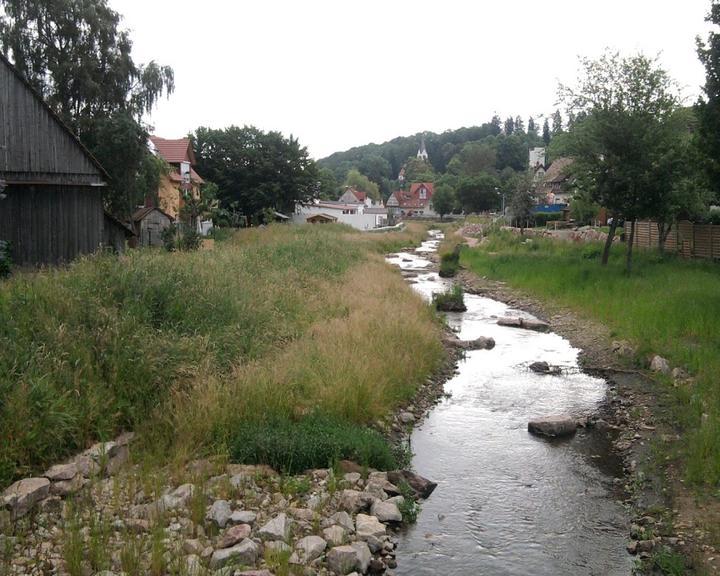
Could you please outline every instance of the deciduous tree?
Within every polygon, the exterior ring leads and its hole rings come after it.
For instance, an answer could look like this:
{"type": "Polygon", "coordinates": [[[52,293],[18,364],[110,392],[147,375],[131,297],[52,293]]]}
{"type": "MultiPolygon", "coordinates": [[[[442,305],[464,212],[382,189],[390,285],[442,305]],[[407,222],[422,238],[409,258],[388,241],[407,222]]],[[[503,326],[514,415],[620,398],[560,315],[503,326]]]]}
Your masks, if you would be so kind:
{"type": "Polygon", "coordinates": [[[109,7],[106,0],[0,0],[0,48],[63,120],[91,150],[110,174],[111,180],[107,198],[108,205],[128,217],[129,212],[148,190],[142,190],[139,182],[132,180],[140,171],[147,157],[145,128],[141,124],[143,115],[150,111],[161,96],[174,90],[174,77],[172,68],[151,62],[146,65],[137,65],[131,56],[132,42],[127,31],[119,28],[121,16],[109,7]],[[117,139],[108,141],[114,135],[117,139]]]}

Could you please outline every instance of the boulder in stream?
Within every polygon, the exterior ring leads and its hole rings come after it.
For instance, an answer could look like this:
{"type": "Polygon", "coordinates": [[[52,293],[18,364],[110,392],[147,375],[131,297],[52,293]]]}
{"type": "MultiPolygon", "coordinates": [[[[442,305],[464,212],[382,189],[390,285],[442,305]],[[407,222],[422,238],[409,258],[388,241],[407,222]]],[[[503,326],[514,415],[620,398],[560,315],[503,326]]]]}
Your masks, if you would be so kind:
{"type": "Polygon", "coordinates": [[[548,375],[560,375],[562,371],[560,367],[551,365],[544,361],[537,361],[539,362],[534,362],[529,365],[529,369],[534,372],[539,374],[548,375]]]}
{"type": "Polygon", "coordinates": [[[492,350],[495,346],[495,340],[491,337],[486,337],[482,336],[472,340],[461,340],[453,335],[449,335],[444,338],[445,343],[456,348],[466,350],[492,350]]]}
{"type": "Polygon", "coordinates": [[[497,320],[497,325],[508,327],[513,327],[536,331],[539,332],[549,332],[550,328],[549,324],[540,320],[508,317],[504,317],[497,320]]]}
{"type": "Polygon", "coordinates": [[[400,486],[404,481],[411,487],[418,497],[425,499],[428,498],[437,486],[437,483],[431,481],[413,472],[406,470],[402,470],[398,471],[391,471],[387,473],[387,480],[396,486],[400,486]]]}
{"type": "Polygon", "coordinates": [[[576,419],[563,415],[539,418],[529,421],[528,426],[528,431],[536,435],[556,438],[561,437],[566,437],[575,434],[577,427],[576,419]]]}

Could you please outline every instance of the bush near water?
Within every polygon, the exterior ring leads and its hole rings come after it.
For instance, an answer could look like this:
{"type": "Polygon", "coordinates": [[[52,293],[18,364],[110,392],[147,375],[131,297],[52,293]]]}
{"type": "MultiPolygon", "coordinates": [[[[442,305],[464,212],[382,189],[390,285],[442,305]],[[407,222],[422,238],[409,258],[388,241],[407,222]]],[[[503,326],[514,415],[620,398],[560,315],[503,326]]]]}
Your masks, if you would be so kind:
{"type": "MultiPolygon", "coordinates": [[[[330,419],[357,453],[380,454],[382,449],[368,450],[362,426],[382,416],[400,402],[407,400],[442,359],[438,325],[430,308],[411,292],[399,275],[383,262],[381,254],[423,239],[424,227],[383,235],[363,235],[338,225],[245,229],[210,251],[168,253],[160,249],[135,250],[122,257],[99,255],[82,259],[65,268],[16,275],[0,285],[0,488],[19,477],[32,474],[99,439],[108,439],[122,430],[135,429],[145,450],[165,460],[189,458],[202,453],[232,453],[244,441],[239,434],[255,423],[282,422],[291,427],[309,417],[330,419]]],[[[257,457],[269,460],[288,447],[279,441],[276,448],[256,448],[257,457]]],[[[348,453],[333,446],[320,452],[314,465],[327,466],[327,454],[348,453]]],[[[260,442],[261,436],[248,434],[247,441],[260,442]]],[[[311,465],[311,458],[303,452],[303,462],[311,465]]],[[[282,455],[290,463],[294,455],[282,455]]]]}

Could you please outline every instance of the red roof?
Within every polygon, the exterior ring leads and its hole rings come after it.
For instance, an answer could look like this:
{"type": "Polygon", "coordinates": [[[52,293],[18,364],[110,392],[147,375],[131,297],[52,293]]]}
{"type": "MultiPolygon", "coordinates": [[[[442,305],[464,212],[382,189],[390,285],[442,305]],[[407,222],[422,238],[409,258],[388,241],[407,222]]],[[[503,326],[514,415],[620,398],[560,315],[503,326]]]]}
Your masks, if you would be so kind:
{"type": "Polygon", "coordinates": [[[394,192],[400,208],[409,209],[419,209],[427,207],[434,192],[434,187],[432,183],[412,183],[409,191],[404,191],[402,190],[394,192]],[[423,199],[420,194],[423,189],[425,190],[425,196],[423,199]]]}
{"type": "Polygon", "coordinates": [[[155,136],[150,136],[150,138],[160,156],[167,162],[173,164],[179,163],[187,160],[191,165],[195,165],[196,161],[190,140],[188,138],[176,139],[167,139],[155,136]]]}

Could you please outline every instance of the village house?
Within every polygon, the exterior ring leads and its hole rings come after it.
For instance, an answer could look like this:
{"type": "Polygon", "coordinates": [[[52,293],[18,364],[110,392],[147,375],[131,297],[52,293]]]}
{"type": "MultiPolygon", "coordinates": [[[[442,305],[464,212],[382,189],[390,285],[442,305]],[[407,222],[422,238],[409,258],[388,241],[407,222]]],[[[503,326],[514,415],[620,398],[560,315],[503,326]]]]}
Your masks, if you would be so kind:
{"type": "Polygon", "coordinates": [[[7,59],[0,53],[0,92],[3,96],[0,108],[0,239],[10,243],[12,260],[20,266],[66,263],[83,254],[89,254],[103,247],[123,250],[126,239],[132,236],[132,230],[103,210],[103,192],[109,178],[100,164],[7,59]]]}
{"type": "Polygon", "coordinates": [[[356,190],[354,187],[348,186],[340,197],[338,201],[350,204],[363,204],[368,207],[373,205],[372,199],[364,192],[356,190]]]}
{"type": "Polygon", "coordinates": [[[567,168],[572,164],[573,159],[564,157],[557,159],[549,166],[536,190],[536,195],[540,201],[550,205],[564,204],[568,205],[575,192],[570,184],[571,178],[567,172],[567,168]]]}
{"type": "MultiPolygon", "coordinates": [[[[167,139],[156,136],[151,136],[148,145],[151,151],[165,161],[170,167],[169,174],[162,174],[158,192],[158,208],[168,215],[175,221],[179,219],[181,210],[184,205],[184,197],[186,192],[194,199],[200,199],[200,188],[204,181],[195,171],[196,160],[190,139],[186,138],[176,139],[167,139]]],[[[151,205],[150,201],[145,204],[151,205]]]]}
{"type": "Polygon", "coordinates": [[[293,223],[325,223],[331,221],[349,225],[359,230],[368,230],[384,226],[387,220],[387,210],[381,206],[368,206],[363,203],[351,203],[340,201],[317,200],[309,203],[297,203],[292,219],[293,223]]]}
{"type": "Polygon", "coordinates": [[[386,204],[389,214],[396,220],[404,218],[417,217],[436,217],[437,215],[432,206],[432,198],[434,191],[434,185],[431,183],[412,183],[409,190],[399,190],[392,193],[386,204]]]}

